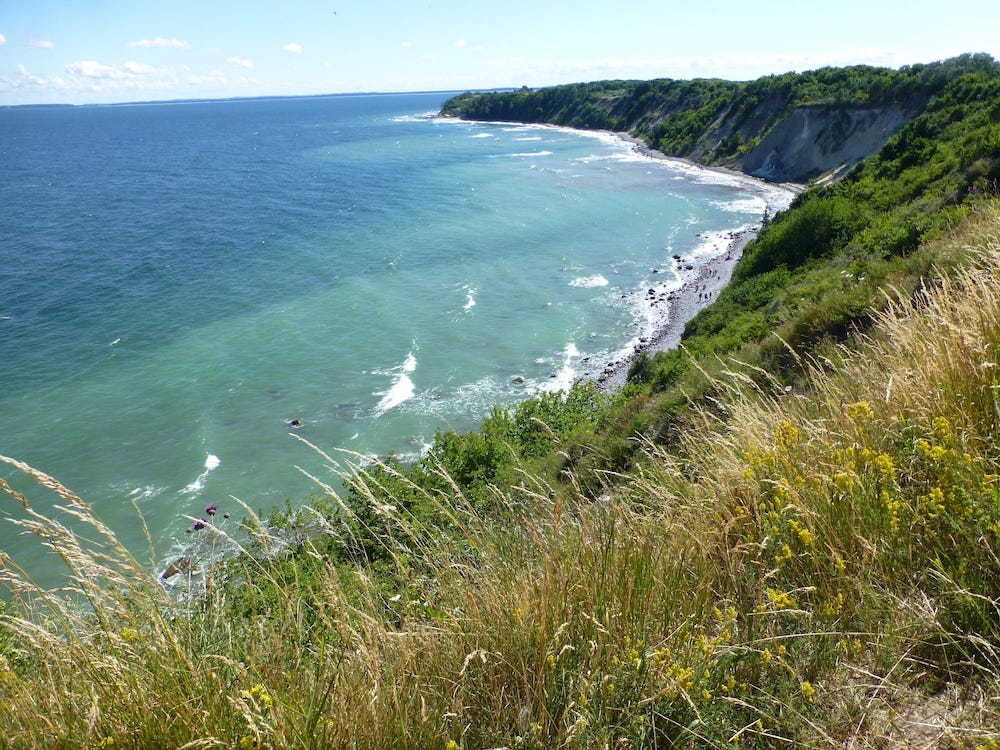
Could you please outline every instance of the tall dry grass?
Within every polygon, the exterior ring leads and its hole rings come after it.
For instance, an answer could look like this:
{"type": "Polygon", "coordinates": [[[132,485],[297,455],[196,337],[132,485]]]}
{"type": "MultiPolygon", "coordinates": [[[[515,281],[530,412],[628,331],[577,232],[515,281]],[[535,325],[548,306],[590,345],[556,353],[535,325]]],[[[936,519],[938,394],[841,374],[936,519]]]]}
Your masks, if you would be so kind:
{"type": "Polygon", "coordinates": [[[116,541],[80,498],[43,473],[7,459],[57,495],[65,522],[37,514],[7,485],[1,489],[25,506],[19,525],[61,553],[71,576],[63,591],[46,592],[6,558],[1,581],[16,597],[0,623],[0,745],[15,747],[467,747],[754,747],[999,746],[1000,498],[997,439],[1000,335],[1000,214],[994,205],[947,241],[977,259],[952,279],[932,281],[918,297],[893,302],[870,337],[811,367],[808,390],[790,392],[733,368],[717,385],[728,395],[698,415],[676,453],[647,444],[647,459],[631,476],[609,477],[605,495],[595,499],[524,475],[521,489],[495,495],[506,524],[484,518],[442,471],[440,493],[408,486],[450,521],[448,534],[428,529],[391,496],[407,479],[393,470],[345,477],[371,511],[362,520],[346,505],[322,530],[348,543],[361,532],[385,545],[378,565],[345,565],[305,539],[296,563],[274,564],[254,551],[281,544],[270,528],[251,518],[253,549],[217,572],[217,582],[204,597],[174,597],[116,541]]]}

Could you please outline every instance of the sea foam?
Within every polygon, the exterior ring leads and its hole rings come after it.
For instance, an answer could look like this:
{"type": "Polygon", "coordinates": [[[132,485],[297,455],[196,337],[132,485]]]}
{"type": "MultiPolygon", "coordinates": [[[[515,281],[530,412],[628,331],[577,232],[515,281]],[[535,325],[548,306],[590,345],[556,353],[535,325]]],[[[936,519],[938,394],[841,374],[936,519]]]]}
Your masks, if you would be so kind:
{"type": "Polygon", "coordinates": [[[759,196],[750,196],[745,198],[728,201],[712,201],[711,204],[724,210],[732,212],[743,213],[755,213],[762,214],[768,205],[767,200],[759,196]]]}
{"type": "Polygon", "coordinates": [[[569,282],[569,286],[588,288],[603,287],[609,284],[609,280],[602,275],[597,274],[590,276],[576,278],[569,282]]]}
{"type": "Polygon", "coordinates": [[[379,416],[412,398],[415,393],[415,388],[409,374],[416,370],[417,360],[411,351],[402,364],[390,371],[381,373],[382,374],[392,375],[395,379],[388,391],[374,393],[382,398],[373,411],[375,416],[379,416]]]}
{"type": "Polygon", "coordinates": [[[569,391],[572,387],[579,374],[572,361],[580,356],[580,352],[575,343],[570,342],[561,353],[563,359],[562,368],[540,386],[540,390],[550,392],[569,391]]]}
{"type": "Polygon", "coordinates": [[[220,460],[215,454],[208,454],[204,463],[204,471],[199,475],[197,479],[189,484],[184,488],[183,492],[187,494],[192,494],[200,491],[204,488],[205,482],[209,474],[221,464],[220,460]]]}

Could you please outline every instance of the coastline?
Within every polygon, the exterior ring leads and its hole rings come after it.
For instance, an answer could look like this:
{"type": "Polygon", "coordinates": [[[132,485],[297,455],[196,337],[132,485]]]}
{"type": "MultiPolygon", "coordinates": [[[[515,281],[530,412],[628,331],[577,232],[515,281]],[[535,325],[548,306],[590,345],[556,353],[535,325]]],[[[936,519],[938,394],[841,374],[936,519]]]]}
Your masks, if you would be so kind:
{"type": "MultiPolygon", "coordinates": [[[[673,273],[681,286],[671,289],[650,287],[646,293],[646,301],[659,309],[652,332],[638,338],[623,355],[606,363],[601,370],[584,372],[584,379],[593,380],[601,390],[613,391],[625,385],[628,371],[636,356],[641,353],[652,354],[673,349],[680,344],[685,326],[702,309],[710,305],[729,282],[746,245],[758,235],[760,224],[751,227],[734,229],[724,233],[725,245],[707,258],[689,258],[673,255],[673,273]]],[[[607,135],[613,136],[628,144],[635,153],[650,160],[672,162],[735,179],[765,199],[767,212],[772,215],[788,205],[775,205],[773,198],[777,193],[789,198],[806,189],[805,185],[793,183],[772,183],[732,169],[701,165],[689,160],[667,155],[650,147],[632,134],[606,131],[607,135]]]]}
{"type": "Polygon", "coordinates": [[[635,357],[641,353],[651,354],[676,348],[680,343],[685,326],[702,309],[710,305],[729,281],[746,244],[758,235],[759,227],[727,232],[728,244],[723,252],[695,264],[675,255],[675,273],[683,282],[678,289],[667,291],[651,288],[646,294],[653,304],[664,308],[652,335],[640,337],[625,356],[607,363],[601,371],[585,373],[584,378],[594,380],[601,390],[612,391],[625,385],[628,371],[635,357]]]}

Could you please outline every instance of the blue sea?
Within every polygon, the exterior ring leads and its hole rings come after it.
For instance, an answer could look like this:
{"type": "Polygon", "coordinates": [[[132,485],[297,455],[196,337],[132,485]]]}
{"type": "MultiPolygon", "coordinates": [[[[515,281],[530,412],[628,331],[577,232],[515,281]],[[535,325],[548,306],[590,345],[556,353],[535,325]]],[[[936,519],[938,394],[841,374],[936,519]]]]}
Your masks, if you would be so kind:
{"type": "MultiPolygon", "coordinates": [[[[674,254],[696,261],[720,251],[726,231],[757,225],[766,206],[788,201],[783,192],[686,165],[644,158],[615,136],[547,127],[453,121],[435,116],[447,93],[99,106],[0,108],[0,450],[53,476],[82,496],[142,559],[150,557],[138,513],[150,528],[154,558],[160,561],[210,503],[240,515],[235,498],[264,511],[321,492],[304,471],[333,482],[328,463],[294,436],[307,439],[346,464],[376,455],[416,459],[440,430],[472,430],[495,404],[510,404],[537,392],[564,388],[626,353],[661,321],[645,292],[680,284],[674,254]]],[[[44,580],[58,562],[6,519],[0,518],[0,549],[44,580]]],[[[52,501],[11,467],[1,466],[0,475],[46,513],[52,501]]],[[[0,513],[19,518],[20,505],[5,497],[0,513]]]]}

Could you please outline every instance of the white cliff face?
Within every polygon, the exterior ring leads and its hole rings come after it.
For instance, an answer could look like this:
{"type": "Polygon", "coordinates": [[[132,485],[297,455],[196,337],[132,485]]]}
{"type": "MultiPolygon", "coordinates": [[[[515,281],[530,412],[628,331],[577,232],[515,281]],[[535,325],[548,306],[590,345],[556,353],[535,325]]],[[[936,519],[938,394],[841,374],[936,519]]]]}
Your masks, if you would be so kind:
{"type": "Polygon", "coordinates": [[[773,128],[754,149],[740,159],[740,169],[751,175],[777,182],[804,182],[817,178],[824,182],[838,178],[863,159],[877,152],[887,140],[902,128],[912,118],[912,113],[900,107],[861,108],[844,105],[823,105],[798,108],[786,119],[773,128]]]}

